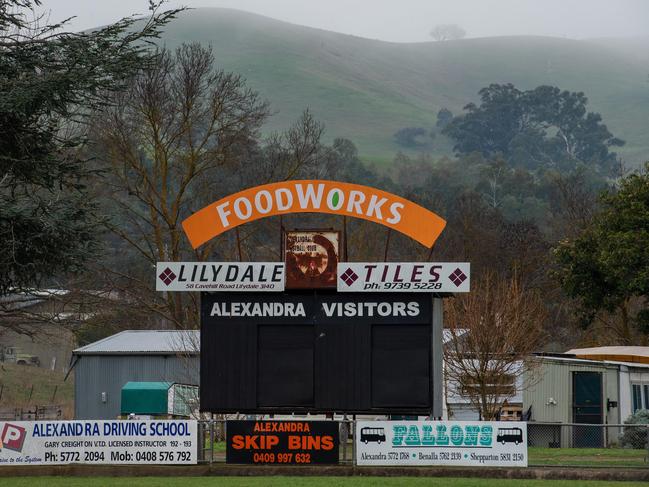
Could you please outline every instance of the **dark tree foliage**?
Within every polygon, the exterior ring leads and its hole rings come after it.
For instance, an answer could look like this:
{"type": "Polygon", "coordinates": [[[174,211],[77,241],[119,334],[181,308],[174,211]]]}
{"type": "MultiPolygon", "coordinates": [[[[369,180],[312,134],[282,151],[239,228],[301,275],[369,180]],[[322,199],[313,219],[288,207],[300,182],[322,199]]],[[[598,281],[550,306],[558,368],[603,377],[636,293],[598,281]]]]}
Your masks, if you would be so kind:
{"type": "Polygon", "coordinates": [[[89,174],[88,164],[78,153],[84,142],[84,120],[87,114],[104,106],[107,94],[120,90],[127,79],[152,61],[148,43],[159,35],[161,27],[170,21],[179,10],[160,11],[160,2],[150,1],[150,15],[147,19],[125,18],[114,24],[91,32],[73,33],[64,31],[65,23],[45,25],[33,10],[41,5],[41,0],[1,0],[0,9],[0,295],[8,291],[35,286],[43,279],[59,273],[77,271],[95,255],[98,246],[96,207],[87,196],[86,181],[89,174]]]}
{"type": "Polygon", "coordinates": [[[479,91],[481,105],[471,103],[465,106],[467,113],[457,116],[442,131],[456,142],[454,148],[460,154],[478,152],[489,158],[501,155],[511,163],[531,169],[544,168],[555,168],[561,170],[570,170],[581,164],[598,170],[608,175],[617,161],[616,153],[611,151],[611,147],[622,146],[625,142],[614,136],[603,123],[600,114],[587,111],[588,98],[582,93],[565,91],[553,86],[540,86],[532,90],[522,91],[511,84],[493,84],[479,91]]]}
{"type": "Polygon", "coordinates": [[[421,146],[426,144],[419,137],[425,137],[427,133],[427,129],[420,127],[406,127],[401,129],[394,134],[394,138],[397,143],[402,146],[408,148],[413,148],[421,146]]]}
{"type": "Polygon", "coordinates": [[[453,113],[449,109],[445,108],[441,108],[437,114],[436,127],[442,129],[448,125],[452,121],[453,117],[453,113]]]}
{"type": "Polygon", "coordinates": [[[555,250],[559,271],[558,275],[565,292],[580,302],[584,326],[590,324],[600,311],[617,315],[620,325],[617,329],[620,338],[632,344],[634,328],[645,333],[649,331],[649,162],[643,174],[633,174],[623,179],[617,192],[604,192],[601,198],[602,210],[594,216],[591,223],[575,238],[561,242],[555,250]]]}

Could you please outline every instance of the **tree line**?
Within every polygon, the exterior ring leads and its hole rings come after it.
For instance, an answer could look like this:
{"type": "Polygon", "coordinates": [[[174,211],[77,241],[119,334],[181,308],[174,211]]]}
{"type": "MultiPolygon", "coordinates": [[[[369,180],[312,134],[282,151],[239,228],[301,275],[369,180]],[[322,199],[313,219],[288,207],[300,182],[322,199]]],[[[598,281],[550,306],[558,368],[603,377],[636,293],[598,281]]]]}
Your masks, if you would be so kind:
{"type": "MultiPolygon", "coordinates": [[[[0,11],[0,150],[0,239],[2,262],[0,293],[5,295],[46,285],[93,291],[93,307],[102,311],[78,327],[79,336],[89,340],[119,327],[196,328],[198,318],[197,297],[190,293],[155,293],[153,271],[156,260],[279,260],[280,229],[301,226],[347,227],[349,260],[407,260],[471,261],[479,295],[483,279],[495,280],[507,288],[542,296],[543,318],[536,336],[553,337],[546,346],[560,348],[577,340],[587,343],[636,343],[647,340],[649,181],[646,171],[623,175],[614,148],[624,143],[610,132],[599,115],[587,111],[587,96],[546,86],[524,91],[510,85],[491,85],[480,91],[480,104],[468,104],[460,115],[440,110],[437,128],[454,141],[456,156],[437,159],[399,155],[387,170],[363,163],[352,141],[342,138],[324,143],[324,127],[308,110],[284,133],[263,134],[263,127],[271,112],[270,105],[237,74],[221,71],[209,47],[188,43],[173,51],[148,45],[179,11],[162,11],[155,2],[148,20],[128,18],[105,28],[82,34],[60,32],[63,26],[30,25],[24,9],[41,4],[38,0],[10,0],[14,10],[0,11]],[[432,251],[368,222],[318,215],[264,219],[219,237],[194,251],[184,237],[180,223],[190,213],[223,196],[253,185],[296,178],[327,178],[367,184],[401,194],[444,216],[450,224],[432,251]]],[[[404,134],[416,139],[426,133],[404,134]]]]}

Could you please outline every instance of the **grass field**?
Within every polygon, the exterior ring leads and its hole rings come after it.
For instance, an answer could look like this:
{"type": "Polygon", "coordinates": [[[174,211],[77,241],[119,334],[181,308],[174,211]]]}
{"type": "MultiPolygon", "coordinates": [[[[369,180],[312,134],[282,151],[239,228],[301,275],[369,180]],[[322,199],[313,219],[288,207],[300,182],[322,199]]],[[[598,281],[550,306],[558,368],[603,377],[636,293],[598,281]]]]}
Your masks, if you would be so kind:
{"type": "Polygon", "coordinates": [[[0,478],[0,486],[23,487],[119,487],[126,485],[133,487],[156,487],[171,486],[194,487],[337,487],[368,487],[375,486],[398,487],[405,485],[415,487],[576,487],[602,487],[609,486],[632,487],[646,487],[646,483],[640,482],[573,481],[504,479],[449,478],[425,478],[397,477],[393,478],[377,477],[281,477],[208,477],[122,478],[65,478],[61,477],[9,478],[0,478]]]}
{"type": "Polygon", "coordinates": [[[2,392],[0,398],[0,408],[20,408],[27,409],[36,405],[56,404],[61,405],[66,413],[73,414],[73,389],[74,385],[73,374],[65,381],[63,373],[42,368],[5,363],[1,363],[0,368],[0,388],[2,392]]]}
{"type": "Polygon", "coordinates": [[[638,450],[618,448],[600,449],[576,448],[566,448],[556,449],[531,447],[528,451],[530,465],[579,466],[607,466],[630,467],[644,467],[649,468],[646,450],[638,450]]]}
{"type": "MultiPolygon", "coordinates": [[[[196,41],[212,45],[217,64],[223,69],[241,74],[270,103],[274,114],[263,131],[286,129],[307,106],[326,126],[326,138],[347,137],[357,144],[364,160],[386,165],[400,148],[392,138],[397,129],[409,126],[434,127],[437,111],[444,106],[458,114],[466,104],[477,99],[478,90],[492,83],[510,82],[525,90],[547,83],[570,91],[583,91],[590,99],[589,109],[601,113],[605,122],[615,135],[628,142],[620,151],[631,164],[645,159],[649,150],[649,88],[647,77],[649,62],[649,40],[637,39],[625,42],[577,40],[543,37],[510,37],[471,39],[441,43],[390,43],[295,25],[240,11],[224,9],[196,9],[184,13],[166,27],[162,40],[171,49],[183,42],[196,41]]],[[[451,145],[445,137],[437,136],[428,150],[435,156],[450,153],[451,145]]]]}
{"type": "MultiPolygon", "coordinates": [[[[620,467],[628,467],[649,468],[648,454],[646,450],[640,450],[617,448],[600,449],[590,448],[546,448],[530,447],[528,451],[529,459],[528,463],[532,466],[551,466],[620,467]]],[[[214,459],[218,462],[224,462],[226,446],[225,442],[214,442],[214,459]]],[[[348,458],[351,458],[351,443],[347,450],[348,458]]],[[[209,439],[204,446],[209,448],[209,439]]],[[[209,458],[209,451],[206,451],[205,455],[209,458]]]]}

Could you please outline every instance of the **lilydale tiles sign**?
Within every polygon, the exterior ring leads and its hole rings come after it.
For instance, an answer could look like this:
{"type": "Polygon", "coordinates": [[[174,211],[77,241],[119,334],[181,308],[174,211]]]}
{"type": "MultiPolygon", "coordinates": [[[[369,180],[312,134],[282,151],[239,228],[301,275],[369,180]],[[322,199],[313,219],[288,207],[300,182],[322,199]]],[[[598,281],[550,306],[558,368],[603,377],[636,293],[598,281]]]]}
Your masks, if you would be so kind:
{"type": "Polygon", "coordinates": [[[390,193],[362,185],[322,180],[295,180],[257,186],[226,197],[203,208],[187,218],[182,223],[185,232],[192,246],[196,248],[213,238],[240,225],[266,217],[292,213],[325,213],[359,218],[375,222],[402,233],[428,247],[432,246],[445,227],[446,221],[434,213],[410,201],[390,193]]]}
{"type": "Polygon", "coordinates": [[[156,291],[284,291],[284,264],[273,262],[258,262],[238,263],[216,262],[158,262],[156,266],[156,291]]]}

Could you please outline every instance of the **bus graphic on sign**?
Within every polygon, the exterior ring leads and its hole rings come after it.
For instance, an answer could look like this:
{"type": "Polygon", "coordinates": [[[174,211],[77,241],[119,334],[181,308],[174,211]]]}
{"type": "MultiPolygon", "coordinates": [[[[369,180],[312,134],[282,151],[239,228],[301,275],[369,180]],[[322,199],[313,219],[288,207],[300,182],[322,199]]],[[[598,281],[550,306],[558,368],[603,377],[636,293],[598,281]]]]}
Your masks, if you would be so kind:
{"type": "Polygon", "coordinates": [[[504,445],[506,443],[514,443],[517,445],[523,442],[523,434],[521,428],[499,428],[496,440],[504,445]]]}
{"type": "Polygon", "coordinates": [[[384,428],[374,428],[366,427],[361,429],[360,441],[366,444],[370,442],[375,442],[379,444],[386,441],[385,431],[384,428]]]}

